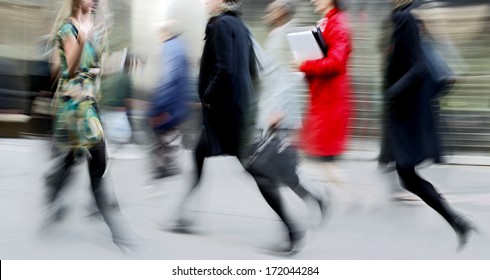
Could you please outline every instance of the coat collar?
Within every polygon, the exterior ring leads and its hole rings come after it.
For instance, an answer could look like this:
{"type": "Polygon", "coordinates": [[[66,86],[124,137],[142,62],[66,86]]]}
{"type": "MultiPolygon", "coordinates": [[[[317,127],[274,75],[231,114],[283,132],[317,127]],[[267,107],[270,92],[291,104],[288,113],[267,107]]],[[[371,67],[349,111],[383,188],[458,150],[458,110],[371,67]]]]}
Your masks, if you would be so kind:
{"type": "Polygon", "coordinates": [[[325,17],[321,19],[321,20],[317,22],[317,27],[319,27],[323,33],[327,25],[329,19],[333,17],[335,15],[339,13],[341,11],[337,8],[334,8],[332,9],[326,13],[325,17]]]}
{"type": "Polygon", "coordinates": [[[336,14],[340,12],[340,9],[339,9],[335,7],[335,8],[332,9],[326,13],[325,18],[328,18],[326,19],[330,18],[336,14]]]}
{"type": "Polygon", "coordinates": [[[206,28],[205,32],[205,36],[204,40],[206,40],[207,39],[210,32],[214,23],[220,19],[221,17],[229,15],[227,16],[230,16],[239,17],[239,13],[234,11],[226,11],[224,12],[223,12],[218,15],[211,17],[208,22],[206,28]]]}

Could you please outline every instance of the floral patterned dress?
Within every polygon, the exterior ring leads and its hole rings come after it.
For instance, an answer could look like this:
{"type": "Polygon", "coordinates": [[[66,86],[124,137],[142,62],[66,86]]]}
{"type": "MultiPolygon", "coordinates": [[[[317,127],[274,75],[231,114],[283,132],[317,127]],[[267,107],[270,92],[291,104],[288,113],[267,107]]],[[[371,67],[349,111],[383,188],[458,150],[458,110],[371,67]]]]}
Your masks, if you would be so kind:
{"type": "Polygon", "coordinates": [[[96,100],[96,82],[97,76],[88,71],[92,68],[100,68],[99,61],[100,54],[96,47],[96,40],[87,41],[85,42],[79,67],[75,75],[71,78],[68,71],[66,55],[63,45],[63,41],[70,36],[77,38],[78,34],[78,30],[74,23],[68,18],[57,32],[56,41],[60,57],[60,79],[53,106],[55,114],[54,131],[54,139],[60,148],[65,149],[90,148],[103,140],[103,132],[97,111],[96,100]]]}

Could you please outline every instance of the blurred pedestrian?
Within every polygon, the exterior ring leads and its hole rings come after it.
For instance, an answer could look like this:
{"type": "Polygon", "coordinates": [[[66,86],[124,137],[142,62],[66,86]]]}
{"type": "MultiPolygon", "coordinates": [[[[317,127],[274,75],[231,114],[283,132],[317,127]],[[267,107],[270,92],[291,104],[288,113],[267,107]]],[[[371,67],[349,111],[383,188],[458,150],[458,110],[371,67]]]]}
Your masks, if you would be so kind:
{"type": "Polygon", "coordinates": [[[180,161],[183,155],[183,136],[179,127],[187,118],[189,113],[190,85],[190,72],[188,59],[184,42],[180,37],[179,23],[175,20],[169,20],[158,25],[161,47],[160,54],[161,64],[161,71],[153,97],[151,99],[148,112],[148,121],[155,134],[155,144],[152,150],[155,165],[154,176],[157,178],[165,177],[177,174],[181,172],[180,161]]]}
{"type": "MultiPolygon", "coordinates": [[[[317,60],[301,61],[294,62],[293,67],[298,69],[305,74],[309,87],[309,102],[301,135],[301,148],[306,154],[327,163],[327,172],[335,171],[336,167],[332,162],[344,152],[346,146],[348,122],[350,115],[349,97],[350,92],[347,65],[352,50],[351,35],[345,14],[339,9],[339,0],[312,0],[316,12],[326,15],[317,23],[328,49],[325,57],[317,60]]],[[[331,178],[338,181],[343,182],[343,178],[331,178]]]]}
{"type": "Polygon", "coordinates": [[[437,101],[438,96],[441,86],[431,77],[428,65],[429,61],[422,55],[421,38],[417,22],[411,12],[413,0],[393,0],[394,9],[392,13],[393,29],[391,44],[391,52],[388,58],[385,70],[386,96],[388,104],[386,123],[387,132],[386,136],[391,145],[386,146],[385,159],[394,161],[403,187],[418,196],[428,205],[440,214],[452,227],[457,234],[460,249],[466,244],[470,233],[475,230],[475,226],[462,215],[454,211],[432,184],[419,176],[415,168],[419,164],[426,160],[433,160],[440,163],[441,149],[439,137],[437,133],[436,120],[433,103],[437,101]]]}
{"type": "Polygon", "coordinates": [[[297,225],[288,214],[284,206],[284,200],[281,196],[279,187],[283,184],[287,186],[305,202],[314,202],[320,209],[322,218],[326,217],[328,202],[325,191],[311,186],[307,189],[297,173],[298,157],[295,146],[292,139],[301,125],[301,113],[298,104],[299,93],[307,88],[302,74],[291,70],[289,66],[293,58],[287,42],[287,34],[296,31],[296,25],[294,20],[295,8],[294,4],[288,0],[275,0],[267,6],[264,20],[271,29],[265,44],[265,50],[272,63],[279,66],[276,77],[267,77],[262,80],[259,94],[257,126],[260,135],[273,131],[276,133],[275,139],[271,140],[269,148],[264,148],[247,169],[255,180],[261,193],[269,205],[282,220],[287,229],[289,239],[288,246],[284,249],[286,253],[292,254],[298,252],[300,248],[300,243],[306,234],[305,225],[297,225]],[[280,147],[271,147],[278,144],[280,147]]]}
{"type": "Polygon", "coordinates": [[[59,56],[59,83],[53,108],[56,114],[54,128],[54,140],[59,151],[58,164],[53,170],[49,170],[46,182],[48,188],[49,222],[58,221],[64,214],[64,209],[61,205],[60,194],[64,188],[75,163],[82,158],[86,158],[88,163],[90,181],[96,205],[112,233],[114,243],[124,250],[133,249],[137,242],[136,236],[120,213],[118,208],[110,207],[110,201],[107,195],[107,186],[104,176],[107,164],[106,147],[101,124],[98,115],[96,92],[96,82],[100,74],[100,57],[106,48],[103,44],[107,35],[105,25],[106,15],[95,14],[106,12],[101,5],[108,4],[103,1],[97,1],[98,6],[91,0],[65,0],[59,12],[51,34],[51,40],[55,40],[59,56]]]}
{"type": "Polygon", "coordinates": [[[177,228],[187,228],[192,222],[189,218],[184,216],[183,211],[188,200],[195,191],[201,179],[204,161],[207,157],[227,155],[236,157],[243,163],[249,136],[254,120],[254,92],[252,78],[253,69],[255,62],[252,56],[253,52],[249,37],[249,31],[240,17],[241,0],[207,0],[206,4],[210,17],[206,29],[205,45],[203,51],[200,69],[198,91],[202,106],[203,121],[201,134],[194,155],[194,159],[196,163],[196,173],[192,185],[181,204],[177,228]]]}
{"type": "MultiPolygon", "coordinates": [[[[392,153],[391,152],[391,142],[388,136],[388,122],[387,120],[388,116],[389,102],[385,95],[388,89],[387,76],[383,74],[383,79],[381,91],[383,95],[381,121],[382,122],[381,133],[381,139],[380,152],[378,158],[378,168],[385,182],[389,192],[390,199],[397,201],[408,201],[419,200],[419,198],[401,187],[397,175],[392,153]]],[[[390,56],[392,46],[391,42],[394,30],[393,23],[391,19],[391,13],[381,22],[381,35],[378,42],[378,48],[381,54],[382,60],[381,65],[382,63],[383,70],[387,65],[388,60],[390,56]]]]}
{"type": "Polygon", "coordinates": [[[110,148],[110,144],[114,144],[117,148],[115,149],[118,153],[122,145],[130,143],[132,136],[132,129],[129,119],[130,105],[130,101],[132,97],[132,86],[130,70],[131,54],[129,54],[128,49],[124,48],[123,50],[111,53],[108,59],[104,63],[104,68],[101,79],[100,93],[101,95],[100,101],[101,115],[105,130],[105,135],[110,148]]]}

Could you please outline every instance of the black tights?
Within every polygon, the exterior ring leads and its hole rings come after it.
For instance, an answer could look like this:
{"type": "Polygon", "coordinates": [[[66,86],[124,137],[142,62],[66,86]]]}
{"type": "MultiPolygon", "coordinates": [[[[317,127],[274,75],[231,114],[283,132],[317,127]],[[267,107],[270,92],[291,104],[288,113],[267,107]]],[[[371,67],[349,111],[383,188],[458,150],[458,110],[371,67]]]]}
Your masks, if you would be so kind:
{"type": "Polygon", "coordinates": [[[403,167],[397,166],[396,168],[401,181],[404,188],[418,196],[429,206],[437,212],[451,225],[453,225],[454,220],[457,216],[451,208],[447,202],[437,191],[431,183],[425,180],[419,176],[415,170],[415,167],[403,167]]]}
{"type": "Polygon", "coordinates": [[[299,196],[303,199],[306,199],[309,194],[299,183],[299,179],[297,175],[293,174],[284,178],[277,179],[273,174],[275,174],[275,170],[271,164],[261,164],[259,165],[254,165],[248,170],[254,179],[262,195],[267,203],[280,218],[288,230],[289,234],[290,240],[298,239],[302,233],[292,221],[292,220],[288,215],[283,205],[283,199],[280,193],[280,183],[284,183],[294,191],[299,196]]]}
{"type": "MultiPolygon", "coordinates": [[[[191,187],[186,194],[181,204],[180,209],[182,211],[187,201],[197,189],[202,176],[202,172],[205,158],[208,157],[208,153],[207,142],[205,135],[201,135],[196,147],[194,154],[194,160],[196,164],[196,172],[195,177],[191,187]]],[[[181,212],[181,218],[183,218],[181,212]]]]}
{"type": "MultiPolygon", "coordinates": [[[[90,155],[87,159],[92,193],[96,204],[100,213],[108,225],[114,236],[115,232],[115,226],[111,218],[109,213],[111,209],[109,199],[103,185],[103,176],[105,172],[107,164],[106,150],[105,143],[101,142],[89,150],[90,155]]],[[[77,151],[70,151],[60,159],[60,165],[52,172],[47,176],[47,184],[49,188],[48,202],[53,203],[56,201],[68,180],[72,169],[77,159],[77,151]]]]}
{"type": "MultiPolygon", "coordinates": [[[[281,176],[281,179],[274,175],[276,174],[275,166],[280,168],[281,162],[262,162],[253,165],[252,167],[247,169],[254,179],[262,195],[268,204],[281,219],[288,229],[291,240],[292,239],[300,238],[301,233],[294,225],[284,209],[283,204],[283,200],[279,191],[280,183],[283,183],[289,187],[299,196],[304,200],[310,198],[318,200],[320,199],[299,184],[299,179],[295,172],[290,172],[289,176],[281,176]]],[[[199,141],[194,154],[194,159],[196,163],[196,178],[184,199],[181,206],[183,208],[186,201],[197,188],[201,178],[205,158],[208,156],[207,142],[204,134],[199,141]]],[[[243,164],[242,158],[239,157],[240,162],[243,164]]]]}
{"type": "MultiPolygon", "coordinates": [[[[105,143],[101,142],[89,150],[90,157],[87,159],[88,163],[89,173],[92,190],[94,197],[99,208],[103,207],[101,203],[106,199],[101,192],[101,186],[102,178],[105,172],[107,164],[106,152],[105,147],[105,143]]],[[[72,150],[68,152],[61,160],[61,165],[57,167],[57,169],[48,176],[48,184],[52,188],[48,198],[51,203],[55,201],[66,184],[72,168],[76,161],[77,156],[77,152],[72,150]]]]}

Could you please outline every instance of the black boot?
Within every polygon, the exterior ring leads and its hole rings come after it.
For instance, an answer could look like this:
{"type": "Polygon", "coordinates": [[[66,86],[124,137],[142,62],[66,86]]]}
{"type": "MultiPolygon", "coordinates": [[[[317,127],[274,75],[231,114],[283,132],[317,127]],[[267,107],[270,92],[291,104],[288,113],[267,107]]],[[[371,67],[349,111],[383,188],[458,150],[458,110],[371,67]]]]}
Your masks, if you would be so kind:
{"type": "Polygon", "coordinates": [[[461,216],[457,216],[452,220],[451,225],[455,231],[457,235],[458,239],[458,246],[457,251],[460,251],[467,245],[470,234],[474,231],[478,233],[478,230],[476,226],[465,218],[461,216]]]}
{"type": "Polygon", "coordinates": [[[291,230],[290,228],[289,232],[289,236],[290,240],[289,246],[285,249],[284,253],[287,255],[292,256],[298,253],[304,246],[304,240],[306,236],[306,232],[305,230],[297,229],[291,230]]]}
{"type": "Polygon", "coordinates": [[[331,203],[330,198],[326,190],[320,188],[313,190],[307,189],[301,184],[297,184],[295,187],[291,188],[300,198],[306,202],[308,199],[312,199],[318,206],[321,216],[319,226],[324,226],[328,217],[328,213],[330,209],[331,203]]]}

